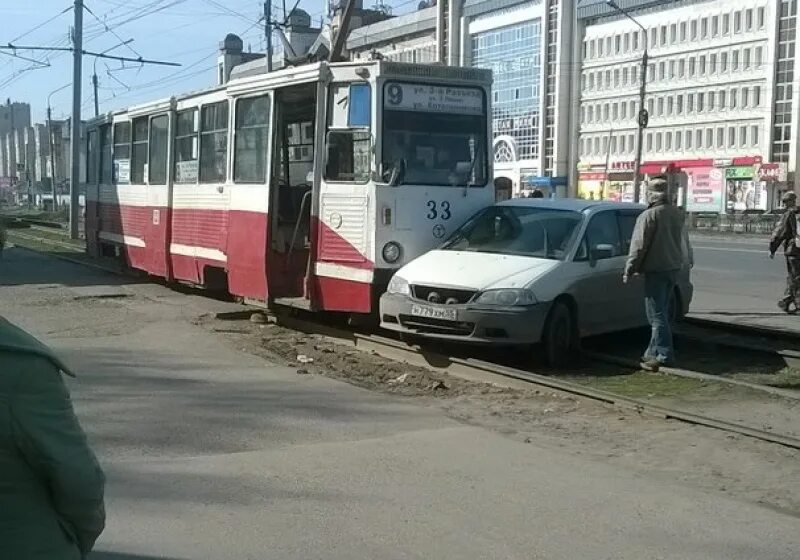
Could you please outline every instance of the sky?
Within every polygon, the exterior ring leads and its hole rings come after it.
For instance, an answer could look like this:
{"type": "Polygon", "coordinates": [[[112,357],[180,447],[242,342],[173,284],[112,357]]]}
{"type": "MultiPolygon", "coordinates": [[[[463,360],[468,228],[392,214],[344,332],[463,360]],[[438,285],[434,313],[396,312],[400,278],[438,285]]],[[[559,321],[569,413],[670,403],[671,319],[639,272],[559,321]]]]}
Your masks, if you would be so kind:
{"type": "MultiPolygon", "coordinates": [[[[263,51],[264,39],[263,24],[258,21],[263,12],[263,0],[84,0],[87,10],[84,14],[84,50],[123,56],[181,63],[178,68],[96,59],[88,55],[83,57],[82,110],[84,118],[94,116],[91,77],[96,64],[99,86],[100,113],[215,85],[215,69],[219,42],[229,33],[237,33],[253,51],[263,51]],[[129,46],[119,44],[133,38],[129,46]]],[[[46,66],[10,56],[9,51],[0,51],[0,101],[11,100],[31,103],[33,122],[44,122],[48,97],[50,93],[53,118],[67,117],[71,111],[72,53],[17,50],[16,55],[50,64],[46,66]]],[[[72,0],[38,0],[26,2],[0,0],[0,45],[37,46],[69,46],[69,30],[73,22],[72,0]]],[[[318,25],[326,10],[327,0],[300,0],[300,7],[311,14],[313,24],[318,25]]],[[[283,0],[273,0],[273,18],[283,20],[283,0]]],[[[296,0],[285,0],[289,11],[296,0]]]]}

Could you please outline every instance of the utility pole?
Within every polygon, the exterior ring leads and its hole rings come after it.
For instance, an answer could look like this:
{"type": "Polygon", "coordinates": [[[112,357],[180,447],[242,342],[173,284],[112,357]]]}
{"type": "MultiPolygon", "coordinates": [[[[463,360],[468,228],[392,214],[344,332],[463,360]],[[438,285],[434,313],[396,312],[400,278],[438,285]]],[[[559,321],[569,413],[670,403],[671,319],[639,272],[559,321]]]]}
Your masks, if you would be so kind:
{"type": "Polygon", "coordinates": [[[98,78],[95,70],[92,77],[93,90],[94,102],[94,115],[95,117],[99,116],[99,112],[98,89],[98,78]]]}
{"type": "Polygon", "coordinates": [[[81,138],[81,96],[82,74],[83,36],[83,0],[74,0],[73,59],[73,104],[71,122],[71,141],[70,204],[70,239],[79,239],[80,200],[79,195],[81,138]]]}
{"type": "Polygon", "coordinates": [[[606,199],[608,195],[609,185],[609,173],[611,150],[611,141],[613,137],[613,128],[609,130],[607,144],[605,163],[605,179],[603,191],[601,194],[601,199],[606,199]]]}
{"type": "Polygon", "coordinates": [[[58,207],[57,198],[56,176],[55,149],[52,127],[52,114],[50,105],[48,102],[47,111],[47,128],[50,158],[50,172],[51,188],[53,203],[53,212],[56,212],[58,207]]]}
{"type": "Polygon", "coordinates": [[[644,38],[645,44],[641,63],[640,78],[639,105],[637,139],[637,146],[635,159],[634,180],[634,203],[640,202],[641,182],[641,178],[640,174],[643,148],[644,138],[644,131],[648,124],[649,119],[649,115],[645,106],[646,88],[646,84],[648,68],[648,55],[646,43],[648,34],[644,33],[644,38]]]}
{"type": "Polygon", "coordinates": [[[265,0],[264,5],[264,23],[265,29],[266,51],[266,63],[268,72],[272,72],[273,68],[272,61],[273,50],[272,43],[272,20],[271,16],[272,4],[271,0],[265,0]]]}

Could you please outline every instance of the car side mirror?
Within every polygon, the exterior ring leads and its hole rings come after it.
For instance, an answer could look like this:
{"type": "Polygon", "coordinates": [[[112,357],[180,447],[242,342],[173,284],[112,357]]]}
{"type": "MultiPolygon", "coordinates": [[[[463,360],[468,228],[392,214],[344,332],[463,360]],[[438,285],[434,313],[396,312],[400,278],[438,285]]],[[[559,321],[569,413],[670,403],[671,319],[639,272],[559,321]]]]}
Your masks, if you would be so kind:
{"type": "Polygon", "coordinates": [[[597,244],[592,248],[591,253],[591,258],[592,262],[604,259],[611,258],[615,256],[614,246],[609,244],[597,244]]]}

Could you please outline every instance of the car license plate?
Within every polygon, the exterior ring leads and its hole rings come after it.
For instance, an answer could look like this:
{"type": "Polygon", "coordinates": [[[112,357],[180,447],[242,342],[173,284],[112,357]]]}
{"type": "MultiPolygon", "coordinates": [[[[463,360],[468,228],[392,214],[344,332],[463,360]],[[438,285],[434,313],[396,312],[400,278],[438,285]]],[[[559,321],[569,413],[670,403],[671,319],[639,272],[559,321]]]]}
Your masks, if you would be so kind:
{"type": "Polygon", "coordinates": [[[453,321],[457,321],[457,310],[447,308],[413,304],[411,310],[412,317],[413,316],[436,319],[440,319],[453,321]]]}

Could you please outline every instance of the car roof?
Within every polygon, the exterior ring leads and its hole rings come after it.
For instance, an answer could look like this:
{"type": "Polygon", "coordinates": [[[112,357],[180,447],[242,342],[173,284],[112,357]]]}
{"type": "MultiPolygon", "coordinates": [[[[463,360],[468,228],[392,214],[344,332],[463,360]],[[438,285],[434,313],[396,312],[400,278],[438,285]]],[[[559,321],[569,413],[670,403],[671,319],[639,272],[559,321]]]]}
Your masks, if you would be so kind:
{"type": "Polygon", "coordinates": [[[538,198],[514,198],[496,204],[500,206],[529,207],[537,207],[580,212],[591,212],[604,209],[633,210],[643,210],[646,206],[639,204],[624,202],[602,201],[573,198],[554,198],[550,199],[538,198]]]}

